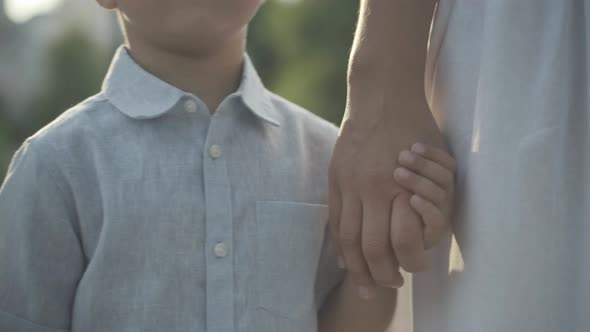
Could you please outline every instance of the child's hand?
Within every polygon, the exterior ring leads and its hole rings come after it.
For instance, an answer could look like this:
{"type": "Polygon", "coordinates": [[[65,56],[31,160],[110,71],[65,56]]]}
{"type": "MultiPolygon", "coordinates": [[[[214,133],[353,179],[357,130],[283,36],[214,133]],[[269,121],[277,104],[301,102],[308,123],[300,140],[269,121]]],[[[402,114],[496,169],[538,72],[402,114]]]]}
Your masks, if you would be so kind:
{"type": "Polygon", "coordinates": [[[436,244],[440,236],[445,234],[450,227],[450,219],[454,195],[454,184],[456,168],[456,161],[445,151],[416,142],[411,148],[411,151],[402,151],[397,158],[401,167],[397,168],[394,173],[395,180],[404,188],[413,194],[410,200],[411,207],[421,216],[425,226],[424,233],[425,248],[429,249],[436,244]]]}

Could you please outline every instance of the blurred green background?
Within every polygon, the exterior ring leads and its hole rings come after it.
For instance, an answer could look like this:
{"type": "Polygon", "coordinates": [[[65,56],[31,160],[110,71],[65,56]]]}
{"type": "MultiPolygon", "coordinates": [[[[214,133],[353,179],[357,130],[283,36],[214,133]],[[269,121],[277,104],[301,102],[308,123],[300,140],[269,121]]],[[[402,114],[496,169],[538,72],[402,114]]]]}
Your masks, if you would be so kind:
{"type": "MultiPolygon", "coordinates": [[[[0,0],[0,183],[5,174],[12,155],[23,141],[73,105],[98,92],[114,51],[122,41],[113,15],[101,12],[93,0],[62,0],[59,6],[53,10],[23,22],[15,22],[5,14],[3,1],[0,0]]],[[[339,125],[345,107],[346,87],[346,66],[353,34],[359,0],[268,0],[250,26],[249,41],[249,52],[268,88],[334,123],[339,125]]]]}

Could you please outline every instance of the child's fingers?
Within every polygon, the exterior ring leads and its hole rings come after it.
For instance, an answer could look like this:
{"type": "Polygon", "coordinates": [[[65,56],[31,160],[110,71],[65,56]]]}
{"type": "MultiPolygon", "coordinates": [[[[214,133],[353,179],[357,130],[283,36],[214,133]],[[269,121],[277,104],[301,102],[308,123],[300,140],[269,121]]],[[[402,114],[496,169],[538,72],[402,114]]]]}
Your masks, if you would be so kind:
{"type": "Polygon", "coordinates": [[[432,202],[438,207],[442,209],[446,206],[447,193],[439,186],[427,178],[417,174],[404,167],[399,167],[394,172],[394,178],[403,188],[432,202]]]}
{"type": "Polygon", "coordinates": [[[408,151],[402,151],[398,159],[400,165],[405,167],[417,173],[418,174],[427,178],[434,182],[446,190],[452,187],[454,183],[454,174],[449,170],[435,162],[427,159],[415,153],[408,151]]]}
{"type": "Polygon", "coordinates": [[[410,204],[415,211],[420,214],[425,225],[424,234],[424,245],[427,250],[433,247],[438,241],[442,237],[447,233],[449,226],[445,217],[441,210],[432,203],[417,195],[413,195],[410,200],[410,204]]]}
{"type": "Polygon", "coordinates": [[[415,143],[411,148],[412,151],[422,156],[427,159],[439,164],[453,173],[455,173],[457,167],[455,159],[446,152],[446,151],[433,147],[420,143],[415,143]]]}

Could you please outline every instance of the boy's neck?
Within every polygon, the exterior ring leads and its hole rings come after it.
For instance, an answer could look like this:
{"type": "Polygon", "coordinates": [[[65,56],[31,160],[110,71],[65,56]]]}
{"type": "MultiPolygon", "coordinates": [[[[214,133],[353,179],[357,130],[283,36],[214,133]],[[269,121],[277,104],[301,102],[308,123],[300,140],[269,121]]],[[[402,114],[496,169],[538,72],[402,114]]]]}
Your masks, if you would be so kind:
{"type": "Polygon", "coordinates": [[[127,47],[132,57],[145,69],[164,81],[186,92],[192,93],[200,98],[207,106],[212,114],[216,110],[225,97],[236,91],[240,84],[244,57],[246,30],[238,34],[235,39],[227,41],[224,45],[200,54],[193,54],[176,52],[156,47],[147,43],[143,43],[137,39],[127,41],[127,47]]]}

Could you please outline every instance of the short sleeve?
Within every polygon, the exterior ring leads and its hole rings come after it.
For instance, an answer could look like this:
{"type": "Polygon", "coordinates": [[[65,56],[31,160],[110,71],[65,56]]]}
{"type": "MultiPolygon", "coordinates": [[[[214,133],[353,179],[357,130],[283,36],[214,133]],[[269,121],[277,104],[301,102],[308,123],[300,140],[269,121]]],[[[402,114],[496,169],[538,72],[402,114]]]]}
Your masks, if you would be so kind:
{"type": "Polygon", "coordinates": [[[319,262],[318,270],[316,278],[315,293],[315,301],[316,309],[319,310],[323,305],[326,299],[331,292],[333,290],[343,282],[346,272],[338,267],[336,257],[333,250],[331,237],[329,231],[328,225],[324,237],[322,250],[319,262]]]}
{"type": "Polygon", "coordinates": [[[84,258],[79,239],[74,230],[75,211],[72,197],[66,186],[65,177],[51,161],[55,157],[50,150],[37,147],[35,142],[28,140],[22,145],[13,158],[4,182],[0,188],[0,331],[27,332],[67,331],[70,327],[72,306],[76,288],[84,267],[84,258]]]}

